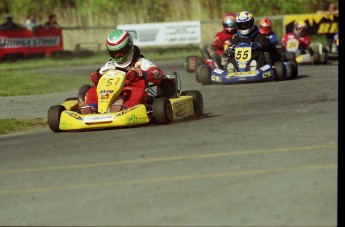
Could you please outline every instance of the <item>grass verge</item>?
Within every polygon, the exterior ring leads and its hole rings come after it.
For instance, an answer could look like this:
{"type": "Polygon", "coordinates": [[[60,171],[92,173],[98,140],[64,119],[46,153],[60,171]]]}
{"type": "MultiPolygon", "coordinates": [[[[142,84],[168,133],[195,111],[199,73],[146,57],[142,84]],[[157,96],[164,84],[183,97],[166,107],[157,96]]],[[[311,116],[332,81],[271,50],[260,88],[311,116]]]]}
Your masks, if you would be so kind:
{"type": "Polygon", "coordinates": [[[0,134],[7,134],[15,132],[23,131],[37,127],[42,126],[47,126],[47,119],[42,118],[26,119],[6,118],[4,119],[0,119],[0,134]]]}

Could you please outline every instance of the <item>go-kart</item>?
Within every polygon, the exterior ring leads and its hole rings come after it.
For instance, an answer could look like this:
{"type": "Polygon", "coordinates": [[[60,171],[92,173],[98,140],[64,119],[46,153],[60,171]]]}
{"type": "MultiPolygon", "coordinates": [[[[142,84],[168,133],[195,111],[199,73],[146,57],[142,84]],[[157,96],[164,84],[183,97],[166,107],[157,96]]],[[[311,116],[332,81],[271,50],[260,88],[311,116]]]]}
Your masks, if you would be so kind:
{"type": "Polygon", "coordinates": [[[327,62],[327,50],[322,45],[322,43],[316,42],[310,44],[308,48],[304,51],[302,51],[300,43],[298,39],[297,39],[293,36],[288,36],[288,40],[284,48],[290,55],[294,53],[297,63],[301,64],[305,63],[310,64],[326,64],[327,62]]]}
{"type": "MultiPolygon", "coordinates": [[[[209,66],[213,68],[214,68],[214,60],[212,59],[216,54],[216,58],[218,54],[216,52],[213,46],[213,44],[209,44],[204,46],[200,49],[202,57],[199,57],[194,55],[192,56],[188,56],[185,58],[185,62],[184,64],[185,68],[188,73],[192,73],[196,71],[198,65],[205,64],[211,65],[209,66]]],[[[231,40],[227,40],[223,43],[223,48],[225,52],[227,48],[230,41],[231,40]]]]}
{"type": "MultiPolygon", "coordinates": [[[[221,60],[214,59],[214,68],[207,64],[202,64],[197,67],[196,72],[196,81],[204,85],[215,84],[231,84],[249,82],[260,82],[272,80],[283,80],[298,77],[298,70],[296,61],[288,59],[283,57],[283,53],[280,53],[281,61],[277,61],[272,65],[271,56],[266,52],[259,53],[259,57],[264,58],[266,63],[262,66],[252,68],[251,63],[253,60],[253,53],[254,51],[249,44],[244,42],[237,45],[234,51],[234,56],[225,64],[232,63],[234,67],[231,71],[226,67],[222,67],[221,60]]],[[[278,51],[282,51],[281,47],[278,51]]]]}
{"type": "Polygon", "coordinates": [[[103,74],[97,85],[98,105],[98,109],[96,113],[90,114],[82,114],[80,103],[85,101],[85,95],[87,91],[91,86],[88,83],[80,87],[77,97],[68,98],[60,105],[51,106],[48,111],[48,125],[53,132],[76,130],[124,127],[151,124],[169,124],[174,121],[189,118],[199,119],[203,114],[203,98],[201,94],[198,90],[194,90],[184,91],[180,93],[179,76],[176,72],[165,75],[161,84],[157,86],[153,84],[148,84],[146,91],[145,103],[128,108],[122,109],[116,112],[111,112],[115,99],[121,95],[124,88],[125,78],[125,72],[117,69],[110,70],[103,74]],[[162,84],[164,84],[165,88],[163,91],[162,84]]]}

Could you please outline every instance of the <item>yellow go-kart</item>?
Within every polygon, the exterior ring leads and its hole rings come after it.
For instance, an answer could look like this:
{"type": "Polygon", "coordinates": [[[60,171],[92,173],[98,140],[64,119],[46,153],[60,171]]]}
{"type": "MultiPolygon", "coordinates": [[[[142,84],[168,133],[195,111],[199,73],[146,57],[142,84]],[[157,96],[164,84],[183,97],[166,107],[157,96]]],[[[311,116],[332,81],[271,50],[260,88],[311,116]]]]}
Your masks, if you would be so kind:
{"type": "Polygon", "coordinates": [[[68,98],[60,105],[51,106],[48,111],[48,125],[53,132],[69,131],[74,130],[81,130],[135,126],[151,124],[169,124],[174,121],[188,118],[197,119],[203,115],[203,98],[200,92],[197,90],[184,91],[180,93],[179,76],[176,72],[169,75],[165,75],[162,84],[165,84],[165,91],[160,87],[149,83],[146,92],[146,100],[145,104],[139,104],[130,108],[122,109],[117,112],[111,112],[113,103],[123,90],[125,79],[125,72],[118,70],[109,70],[101,77],[97,86],[98,104],[98,109],[97,113],[89,114],[81,114],[80,102],[84,101],[86,92],[91,86],[87,84],[82,86],[79,90],[77,97],[68,98]]]}

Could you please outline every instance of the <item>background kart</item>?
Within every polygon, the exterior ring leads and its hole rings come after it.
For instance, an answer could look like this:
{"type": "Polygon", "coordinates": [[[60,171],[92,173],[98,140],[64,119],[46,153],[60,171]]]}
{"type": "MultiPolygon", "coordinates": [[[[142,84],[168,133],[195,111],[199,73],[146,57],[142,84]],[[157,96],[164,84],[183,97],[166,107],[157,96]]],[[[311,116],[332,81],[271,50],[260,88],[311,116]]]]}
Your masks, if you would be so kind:
{"type": "Polygon", "coordinates": [[[278,50],[282,61],[277,61],[272,65],[271,57],[267,52],[263,53],[261,57],[264,57],[266,61],[266,64],[259,68],[251,69],[250,64],[253,60],[252,55],[252,50],[248,43],[242,43],[235,47],[235,55],[232,62],[234,64],[235,68],[233,72],[229,72],[227,69],[223,69],[220,65],[220,59],[214,59],[214,68],[206,64],[202,64],[198,65],[196,71],[195,70],[196,81],[204,85],[215,84],[231,84],[249,82],[260,82],[274,80],[283,80],[293,78],[297,78],[298,74],[298,68],[297,63],[293,58],[292,60],[285,57],[282,47],[278,46],[278,50]]]}
{"type": "Polygon", "coordinates": [[[327,56],[328,54],[326,48],[321,45],[323,44],[318,42],[312,43],[309,46],[305,51],[302,55],[300,41],[292,36],[288,37],[288,41],[284,47],[285,51],[292,55],[292,57],[294,53],[297,63],[302,64],[326,64],[327,62],[327,56]]]}
{"type": "Polygon", "coordinates": [[[151,123],[162,124],[169,124],[173,121],[189,118],[193,118],[197,119],[201,117],[203,113],[203,98],[200,92],[196,90],[184,91],[180,93],[179,79],[179,75],[175,72],[169,75],[165,75],[160,87],[150,84],[146,90],[146,99],[145,104],[140,104],[127,109],[123,109],[117,112],[110,112],[113,102],[121,93],[124,86],[125,76],[125,72],[118,70],[109,70],[101,78],[97,86],[98,104],[98,112],[94,114],[82,114],[79,103],[85,101],[85,95],[87,91],[91,86],[87,84],[82,86],[79,90],[77,97],[68,98],[60,105],[51,106],[48,111],[48,125],[53,132],[57,132],[75,130],[124,127],[142,125],[146,125],[151,123]]]}

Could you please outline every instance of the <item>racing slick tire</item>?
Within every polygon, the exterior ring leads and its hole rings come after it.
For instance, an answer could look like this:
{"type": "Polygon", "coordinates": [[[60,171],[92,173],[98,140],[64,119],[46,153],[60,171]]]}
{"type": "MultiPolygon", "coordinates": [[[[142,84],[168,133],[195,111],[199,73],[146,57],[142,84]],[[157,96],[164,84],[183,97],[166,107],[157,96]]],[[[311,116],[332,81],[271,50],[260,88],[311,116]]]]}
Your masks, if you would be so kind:
{"type": "Polygon", "coordinates": [[[296,79],[298,76],[298,64],[296,60],[294,59],[295,60],[291,60],[292,67],[293,69],[293,73],[291,78],[294,79],[296,79]]]}
{"type": "Polygon", "coordinates": [[[158,98],[154,100],[153,105],[153,115],[154,119],[157,124],[169,124],[172,122],[173,116],[173,112],[171,104],[168,98],[167,98],[161,97],[163,98],[158,98]]]}
{"type": "Polygon", "coordinates": [[[286,79],[286,69],[284,63],[280,61],[274,63],[274,67],[276,72],[276,78],[274,78],[278,81],[281,81],[286,79]]]}
{"type": "Polygon", "coordinates": [[[83,102],[85,101],[85,97],[86,93],[91,87],[91,85],[87,84],[83,84],[85,85],[82,85],[79,89],[77,97],[78,102],[81,103],[79,102],[83,102]]]}
{"type": "Polygon", "coordinates": [[[321,56],[319,52],[315,51],[314,50],[313,57],[313,64],[320,64],[321,60],[321,56]]]}
{"type": "Polygon", "coordinates": [[[193,99],[193,105],[194,115],[195,119],[199,119],[203,114],[203,98],[201,93],[197,90],[192,90],[188,91],[183,91],[181,94],[181,96],[191,96],[193,99]]]}
{"type": "Polygon", "coordinates": [[[291,60],[292,61],[296,59],[296,54],[293,52],[286,52],[286,58],[287,60],[291,60]]]}
{"type": "Polygon", "coordinates": [[[203,63],[203,59],[201,57],[193,56],[188,56],[187,58],[186,56],[185,62],[185,66],[186,70],[188,73],[192,73],[195,72],[196,69],[198,65],[203,63]]]}
{"type": "Polygon", "coordinates": [[[208,85],[212,82],[210,82],[211,72],[211,67],[208,65],[200,65],[198,71],[198,77],[202,85],[208,85]]]}
{"type": "Polygon", "coordinates": [[[48,124],[50,128],[53,132],[61,132],[61,130],[59,128],[61,113],[66,109],[64,106],[60,105],[53,105],[55,106],[51,106],[48,111],[48,124]]]}

